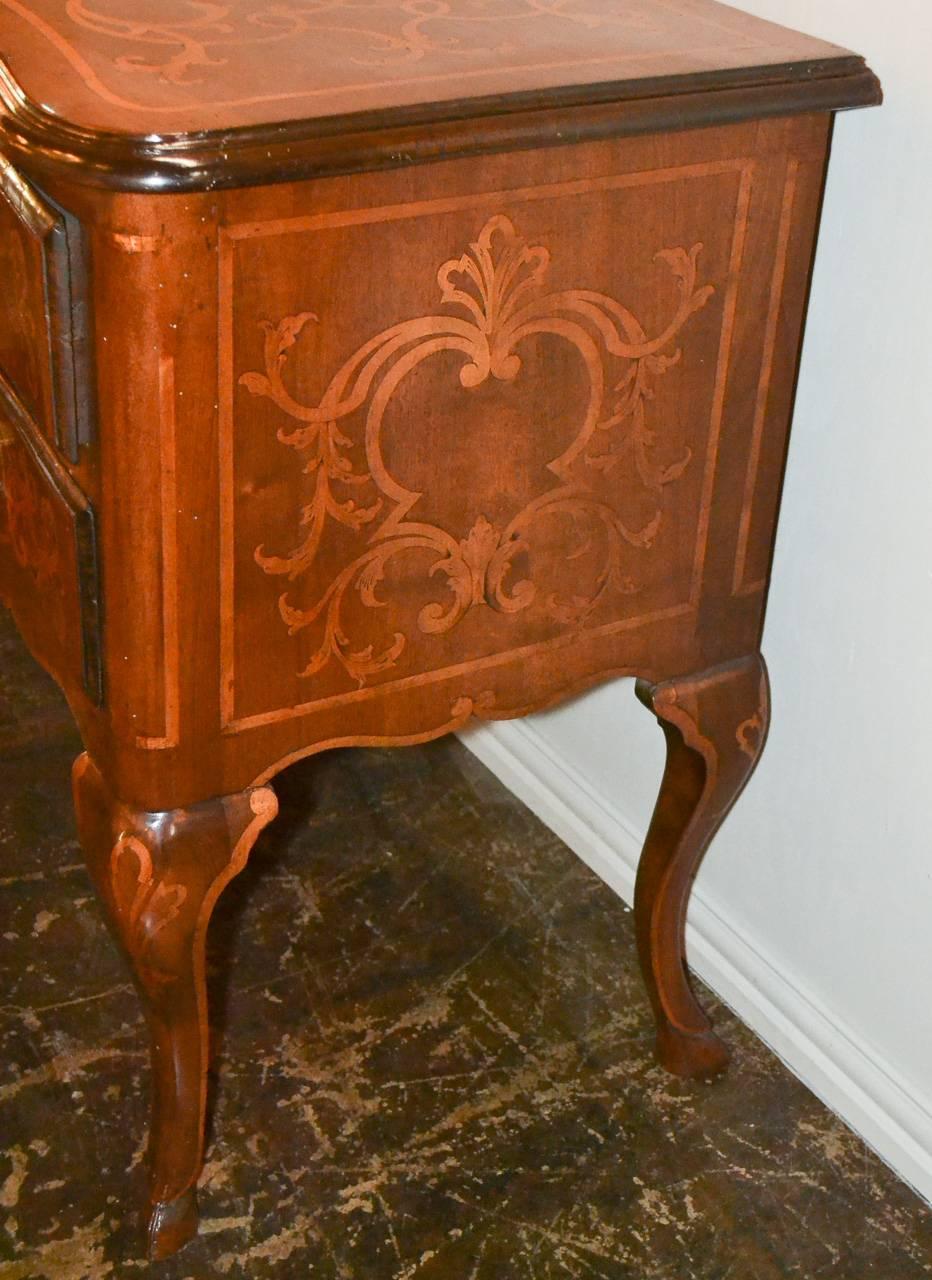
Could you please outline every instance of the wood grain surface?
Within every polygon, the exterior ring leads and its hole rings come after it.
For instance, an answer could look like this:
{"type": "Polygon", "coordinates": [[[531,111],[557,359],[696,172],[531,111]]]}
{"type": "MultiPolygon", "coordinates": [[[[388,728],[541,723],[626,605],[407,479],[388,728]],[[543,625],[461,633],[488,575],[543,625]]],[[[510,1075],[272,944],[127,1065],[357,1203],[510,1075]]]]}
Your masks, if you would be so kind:
{"type": "Polygon", "coordinates": [[[422,161],[808,111],[829,111],[880,101],[879,85],[860,57],[709,0],[395,0],[362,4],[339,0],[273,5],[251,0],[204,4],[170,0],[151,19],[119,3],[0,0],[0,136],[8,153],[33,174],[69,172],[106,186],[154,191],[200,189],[404,165],[422,161]]]}
{"type": "Polygon", "coordinates": [[[33,650],[64,687],[87,749],[74,771],[79,824],[91,874],[130,963],[152,1027],[155,1106],[151,1136],[150,1252],[165,1257],[194,1231],[205,1116],[207,1018],[203,942],[215,901],[276,809],[269,782],[292,761],[342,745],[423,743],[479,719],[525,716],[617,675],[634,675],[667,734],[668,761],[639,876],[636,910],[641,962],[657,1019],[659,1059],[679,1074],[711,1074],[727,1059],[687,981],[683,926],[690,887],[704,851],[759,759],[770,713],[761,637],[805,312],[834,110],[880,98],[863,60],[702,0],[401,0],[397,3],[199,4],[170,0],[152,20],[80,0],[65,5],[0,0],[3,51],[26,94],[5,78],[0,246],[10,288],[0,303],[0,585],[33,650]]]}
{"type": "Polygon", "coordinates": [[[9,162],[0,155],[0,277],[4,285],[0,300],[0,367],[42,433],[75,463],[80,445],[89,443],[93,430],[93,372],[88,362],[89,320],[83,302],[87,295],[85,238],[80,223],[25,182],[9,162]]]}
{"type": "Polygon", "coordinates": [[[95,711],[104,701],[100,575],[95,512],[90,501],[42,433],[0,370],[0,595],[9,605],[33,653],[61,684],[95,711]]]}
{"type": "Polygon", "coordinates": [[[524,716],[615,675],[638,675],[668,735],[669,759],[638,889],[641,960],[657,1014],[660,1060],[680,1074],[709,1074],[727,1059],[686,982],[682,923],[692,879],[706,846],[758,759],[767,717],[760,641],[801,332],[832,118],[815,114],[306,181],[185,195],[115,194],[59,179],[46,194],[85,226],[94,267],[83,309],[94,318],[94,372],[100,397],[96,439],[71,467],[44,441],[41,457],[98,532],[103,585],[102,707],[73,656],[82,582],[72,527],[21,464],[23,439],[43,441],[24,409],[7,447],[6,518],[13,565],[0,579],[30,642],[66,689],[88,751],[75,776],[89,866],[132,966],[153,1026],[155,1079],[150,1226],[153,1257],[172,1251],[194,1230],[203,1127],[205,1005],[200,950],[215,891],[246,858],[256,795],[268,821],[274,800],[264,786],[291,761],[340,745],[417,744],[484,719],[524,716]],[[41,606],[41,583],[62,581],[71,613],[41,606]]]}
{"type": "Polygon", "coordinates": [[[712,0],[412,0],[359,4],[349,0],[319,0],[311,4],[239,0],[203,5],[184,0],[166,0],[150,18],[127,0],[117,4],[78,0],[63,7],[57,0],[1,0],[4,57],[25,94],[71,123],[104,130],[182,133],[391,108],[461,97],[509,94],[567,85],[633,80],[834,59],[847,51],[756,18],[712,0]]]}

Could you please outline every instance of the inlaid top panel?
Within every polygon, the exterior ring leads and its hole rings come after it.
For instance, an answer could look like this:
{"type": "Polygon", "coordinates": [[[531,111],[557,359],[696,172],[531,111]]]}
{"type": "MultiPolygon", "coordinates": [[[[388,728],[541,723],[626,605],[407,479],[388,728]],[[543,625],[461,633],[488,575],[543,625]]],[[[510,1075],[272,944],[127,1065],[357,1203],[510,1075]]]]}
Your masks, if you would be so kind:
{"type": "Polygon", "coordinates": [[[752,17],[713,0],[273,0],[163,0],[155,6],[127,0],[0,0],[0,50],[13,82],[3,85],[8,107],[21,95],[42,111],[86,129],[161,136],[417,106],[430,103],[552,90],[563,87],[619,83],[792,65],[788,78],[805,76],[806,65],[846,56],[842,49],[752,17]]]}

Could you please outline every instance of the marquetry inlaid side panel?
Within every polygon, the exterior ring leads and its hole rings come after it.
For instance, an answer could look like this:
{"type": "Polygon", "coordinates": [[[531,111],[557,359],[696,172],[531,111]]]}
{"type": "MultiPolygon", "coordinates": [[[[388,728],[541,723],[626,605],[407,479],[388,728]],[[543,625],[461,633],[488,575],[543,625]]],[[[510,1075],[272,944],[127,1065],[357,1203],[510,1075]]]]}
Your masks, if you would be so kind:
{"type": "Polygon", "coordinates": [[[231,547],[228,722],[292,713],[304,704],[609,626],[632,628],[695,607],[701,574],[710,453],[717,443],[751,184],[751,165],[739,159],[408,206],[321,216],[310,225],[231,226],[223,242],[224,298],[230,404],[231,547]],[[260,634],[265,661],[252,661],[260,634]]]}
{"type": "Polygon", "coordinates": [[[315,117],[456,98],[797,62],[836,56],[838,48],[705,0],[674,4],[645,0],[383,0],[361,4],[358,0],[213,0],[208,4],[166,0],[142,12],[129,0],[76,0],[64,5],[58,0],[0,0],[4,49],[31,97],[78,124],[160,134],[315,117]]]}
{"type": "Polygon", "coordinates": [[[102,410],[98,503],[105,583],[108,715],[128,762],[120,785],[155,806],[189,763],[198,797],[247,787],[281,761],[335,742],[417,742],[477,717],[522,715],[616,673],[658,681],[723,664],[756,648],[766,591],[758,582],[770,552],[828,123],[815,117],[628,139],[188,197],[132,197],[115,205],[94,238],[97,358],[102,410]]]}

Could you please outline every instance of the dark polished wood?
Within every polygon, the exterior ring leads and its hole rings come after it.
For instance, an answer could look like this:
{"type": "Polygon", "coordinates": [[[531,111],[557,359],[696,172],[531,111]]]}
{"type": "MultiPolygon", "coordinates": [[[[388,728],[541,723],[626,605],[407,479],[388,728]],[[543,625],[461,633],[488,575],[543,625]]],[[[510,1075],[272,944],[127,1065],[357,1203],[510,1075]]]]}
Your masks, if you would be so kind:
{"type": "Polygon", "coordinates": [[[668,762],[638,879],[636,912],[642,965],[657,1017],[659,1059],[680,1074],[711,1074],[726,1058],[691,991],[685,965],[683,920],[700,857],[758,760],[769,710],[760,641],[808,289],[834,110],[880,100],[877,82],[859,58],[703,0],[510,0],[507,8],[450,0],[427,13],[379,7],[378,28],[362,30],[359,6],[309,12],[277,5],[274,19],[241,0],[214,17],[174,2],[150,22],[105,16],[88,7],[0,0],[4,57],[0,253],[17,265],[17,300],[0,302],[0,586],[32,649],[65,689],[87,748],[74,773],[80,830],[93,880],[135,975],[153,1032],[151,1253],[164,1257],[195,1229],[206,1085],[203,946],[212,906],[276,807],[267,783],[291,761],[338,745],[421,743],[469,723],[534,712],[611,676],[634,675],[667,734],[668,762]]]}
{"type": "Polygon", "coordinates": [[[168,137],[155,142],[147,137],[90,129],[50,117],[20,95],[4,89],[5,80],[0,60],[0,95],[9,112],[0,123],[0,136],[9,154],[39,176],[60,174],[63,165],[79,166],[85,180],[109,189],[146,192],[217,190],[258,182],[271,183],[429,163],[461,156],[482,155],[666,131],[813,112],[830,112],[881,103],[879,81],[860,58],[839,57],[825,60],[757,69],[661,77],[633,84],[621,82],[483,98],[308,121],[303,120],[168,137]]]}

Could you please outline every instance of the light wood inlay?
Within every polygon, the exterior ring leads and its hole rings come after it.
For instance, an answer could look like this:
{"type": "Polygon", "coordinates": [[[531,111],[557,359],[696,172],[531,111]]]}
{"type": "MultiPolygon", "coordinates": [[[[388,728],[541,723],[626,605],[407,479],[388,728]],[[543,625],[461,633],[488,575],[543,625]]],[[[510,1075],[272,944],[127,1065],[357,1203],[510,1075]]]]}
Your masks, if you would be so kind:
{"type": "Polygon", "coordinates": [[[745,570],[755,491],[771,386],[779,320],[782,303],[799,170],[799,158],[793,157],[788,160],[781,216],[778,230],[768,312],[765,327],[763,353],[745,485],[732,590],[737,594],[749,595],[764,589],[764,580],[745,581],[745,570]]]}
{"type": "Polygon", "coordinates": [[[291,636],[308,627],[322,632],[321,644],[300,675],[310,678],[335,659],[357,683],[394,667],[409,641],[397,631],[385,652],[354,650],[343,616],[344,599],[354,588],[371,609],[386,603],[378,589],[393,561],[424,560],[424,580],[441,575],[454,601],[430,601],[420,611],[416,625],[423,635],[446,634],[474,607],[488,606],[506,614],[517,614],[538,602],[546,589],[535,554],[539,525],[563,519],[605,541],[593,592],[562,599],[553,594],[545,607],[550,618],[570,625],[587,619],[607,595],[638,593],[637,584],[622,570],[623,547],[650,549],[663,520],[662,506],[634,523],[587,486],[586,470],[574,465],[579,458],[592,473],[622,470],[658,495],[678,479],[693,458],[691,450],[662,462],[647,408],[656,380],[679,362],[682,352],[676,344],[691,315],[705,306],[716,287],[700,283],[699,261],[703,245],[659,249],[652,257],[669,269],[680,293],[676,311],[659,332],[649,335],[626,305],[587,288],[545,292],[551,256],[545,245],[528,245],[505,214],[491,217],[463,255],[443,263],[437,274],[443,314],[412,318],[370,338],[335,374],[318,406],[297,402],[284,385],[288,356],[303,328],[322,319],[312,312],[261,324],[265,335],[265,370],[243,373],[238,382],[256,396],[268,398],[299,426],[280,428],[277,438],[297,451],[313,483],[300,517],[301,543],[282,555],[258,545],[254,557],[262,570],[293,582],[311,574],[332,521],[362,535],[373,527],[368,548],[349,564],[318,601],[303,609],[293,604],[286,588],[278,608],[291,636]],[[423,494],[407,488],[386,466],[381,440],[384,417],[393,397],[423,362],[447,351],[462,359],[458,381],[467,392],[491,379],[511,383],[522,369],[521,344],[536,335],[550,335],[573,346],[587,369],[589,393],[574,441],[545,465],[559,483],[535,497],[499,528],[478,507],[470,531],[460,540],[440,526],[409,518],[423,494]],[[369,472],[354,471],[340,423],[368,405],[365,446],[369,472]],[[363,486],[375,486],[380,494],[368,506],[353,496],[363,486]],[[515,561],[525,554],[530,560],[529,576],[516,581],[515,561]],[[624,361],[622,380],[612,386],[619,369],[612,361],[624,361]]]}
{"type": "MultiPolygon", "coordinates": [[[[235,245],[247,241],[286,240],[312,232],[359,227],[460,212],[520,208],[521,204],[604,191],[636,191],[678,182],[693,182],[734,176],[734,222],[722,309],[722,328],[717,347],[715,385],[708,441],[695,465],[702,465],[704,478],[692,564],[692,579],[681,603],[631,613],[618,623],[575,623],[571,631],[598,634],[652,624],[696,607],[701,589],[709,510],[723,409],[755,162],[743,156],[731,159],[587,179],[403,205],[388,205],[264,222],[235,224],[223,230],[221,240],[220,311],[221,621],[223,732],[238,733],[306,715],[310,709],[358,698],[365,690],[348,694],[323,692],[316,698],[298,699],[287,707],[244,713],[237,711],[236,680],[236,575],[235,560],[236,496],[234,386],[245,378],[235,367],[232,332],[235,279],[235,245]]],[[[285,351],[280,354],[269,348],[273,371],[279,367],[307,319],[289,329],[285,351]]],[[[559,645],[559,636],[529,646],[518,641],[507,647],[510,654],[538,651],[559,645]]],[[[407,494],[385,473],[379,489],[398,498],[407,494]]],[[[459,664],[417,676],[418,681],[444,680],[459,664]]],[[[379,689],[387,692],[405,684],[407,677],[379,682],[379,689]]],[[[392,518],[397,524],[415,496],[409,494],[392,518]]],[[[390,649],[374,671],[391,666],[396,656],[390,649]]],[[[370,440],[368,456],[384,472],[370,440]]],[[[290,627],[297,617],[289,605],[284,614],[290,627]]],[[[307,420],[309,412],[292,404],[292,411],[307,420]]],[[[495,657],[476,659],[477,670],[495,657]]],[[[288,428],[282,426],[282,438],[287,438],[288,428]]],[[[289,561],[287,575],[294,577],[289,561]]]]}
{"type": "Polygon", "coordinates": [[[684,946],[689,890],[707,846],[748,780],[765,744],[770,704],[761,638],[802,330],[834,111],[880,102],[880,86],[863,59],[706,0],[162,0],[0,0],[0,397],[0,588],[33,652],[64,688],[86,748],[73,773],[79,832],[92,878],[133,970],[152,1034],[154,1099],[147,1218],[151,1259],[175,1253],[198,1228],[196,1189],[203,1162],[208,1043],[205,937],[216,900],[277,808],[268,782],[289,762],[337,747],[423,743],[469,724],[536,713],[609,679],[631,676],[667,738],[665,775],[638,871],[635,908],[640,964],[656,1017],[658,1060],[673,1072],[703,1077],[724,1068],[728,1056],[691,989],[684,946]]]}
{"type": "Polygon", "coordinates": [[[24,89],[63,118],[102,129],[125,124],[127,115],[152,132],[179,132],[388,107],[412,102],[530,90],[571,83],[587,84],[702,72],[710,68],[777,65],[840,57],[845,51],[708,0],[498,0],[494,5],[467,0],[439,0],[426,6],[406,0],[363,6],[348,0],[312,4],[240,0],[194,6],[186,0],[163,0],[156,13],[140,13],[129,0],[105,6],[94,0],[73,0],[64,7],[56,0],[1,0],[3,46],[15,72],[24,66],[23,51],[41,41],[47,56],[25,64],[24,89]],[[274,87],[269,86],[268,58],[277,58],[274,87]],[[314,59],[314,83],[309,85],[304,68],[314,59]]]}
{"type": "Polygon", "coordinates": [[[171,356],[161,356],[159,362],[159,423],[161,475],[160,494],[162,522],[161,575],[162,599],[162,661],[164,696],[164,734],[155,736],[139,735],[137,745],[146,750],[168,750],[178,745],[180,728],[180,648],[178,606],[179,569],[178,560],[178,515],[175,388],[175,362],[171,356]]]}
{"type": "Polygon", "coordinates": [[[700,521],[695,550],[691,602],[695,607],[699,601],[706,555],[710,515],[729,374],[731,369],[731,346],[734,332],[738,293],[748,227],[748,217],[755,167],[750,161],[742,167],[732,242],[728,292],[726,300],[722,339],[719,349],[711,430],[700,511],[700,521]]]}

